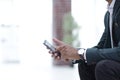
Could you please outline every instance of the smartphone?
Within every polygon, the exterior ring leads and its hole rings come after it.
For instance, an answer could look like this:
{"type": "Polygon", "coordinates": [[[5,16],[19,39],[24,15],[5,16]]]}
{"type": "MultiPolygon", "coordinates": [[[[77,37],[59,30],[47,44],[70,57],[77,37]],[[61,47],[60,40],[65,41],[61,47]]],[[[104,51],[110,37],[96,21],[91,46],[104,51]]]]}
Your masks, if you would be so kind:
{"type": "Polygon", "coordinates": [[[53,52],[57,51],[56,50],[53,46],[54,45],[52,45],[46,40],[45,39],[43,44],[49,49],[53,52]]]}
{"type": "Polygon", "coordinates": [[[50,51],[54,52],[52,53],[56,52],[58,56],[60,56],[60,52],[58,51],[56,51],[55,47],[52,45],[46,40],[45,39],[43,43],[49,50],[50,48],[50,51]]]}

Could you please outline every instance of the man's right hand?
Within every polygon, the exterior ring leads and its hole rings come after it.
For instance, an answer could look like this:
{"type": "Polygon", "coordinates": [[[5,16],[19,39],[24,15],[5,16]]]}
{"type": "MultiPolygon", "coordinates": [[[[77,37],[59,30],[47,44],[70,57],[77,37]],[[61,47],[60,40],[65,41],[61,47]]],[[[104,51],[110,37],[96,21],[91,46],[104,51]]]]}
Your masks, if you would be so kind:
{"type": "Polygon", "coordinates": [[[79,53],[78,55],[78,50],[75,48],[69,45],[68,45],[61,41],[55,38],[54,37],[53,41],[56,45],[55,49],[56,47],[56,51],[54,52],[49,51],[51,52],[49,52],[52,56],[54,59],[61,60],[59,59],[67,60],[65,59],[69,60],[67,59],[72,60],[79,60],[80,58],[79,53]],[[60,57],[57,52],[59,51],[60,53],[60,57]]]}

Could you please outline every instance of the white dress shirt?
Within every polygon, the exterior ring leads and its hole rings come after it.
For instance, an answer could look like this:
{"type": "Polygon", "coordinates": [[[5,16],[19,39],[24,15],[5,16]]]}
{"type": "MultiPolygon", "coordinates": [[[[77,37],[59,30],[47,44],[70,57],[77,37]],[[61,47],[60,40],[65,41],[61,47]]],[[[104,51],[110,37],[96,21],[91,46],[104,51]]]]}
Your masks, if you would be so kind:
{"type": "Polygon", "coordinates": [[[113,0],[109,6],[108,4],[108,10],[110,14],[110,16],[109,20],[110,18],[109,23],[110,32],[111,40],[111,46],[113,49],[113,41],[112,28],[112,21],[113,9],[114,5],[116,0],[113,0]]]}

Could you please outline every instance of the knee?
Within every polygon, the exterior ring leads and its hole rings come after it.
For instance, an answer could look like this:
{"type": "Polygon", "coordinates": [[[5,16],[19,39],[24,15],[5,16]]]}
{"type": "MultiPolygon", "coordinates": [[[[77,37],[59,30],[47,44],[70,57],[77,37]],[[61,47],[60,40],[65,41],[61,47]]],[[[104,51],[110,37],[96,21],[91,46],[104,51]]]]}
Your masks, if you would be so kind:
{"type": "Polygon", "coordinates": [[[111,60],[103,60],[101,61],[96,64],[95,71],[96,75],[98,72],[99,74],[105,72],[105,71],[109,71],[110,68],[112,64],[111,65],[111,60]]]}
{"type": "Polygon", "coordinates": [[[99,62],[98,62],[96,66],[95,70],[101,70],[105,69],[110,66],[110,62],[112,61],[109,60],[103,60],[99,62]]]}

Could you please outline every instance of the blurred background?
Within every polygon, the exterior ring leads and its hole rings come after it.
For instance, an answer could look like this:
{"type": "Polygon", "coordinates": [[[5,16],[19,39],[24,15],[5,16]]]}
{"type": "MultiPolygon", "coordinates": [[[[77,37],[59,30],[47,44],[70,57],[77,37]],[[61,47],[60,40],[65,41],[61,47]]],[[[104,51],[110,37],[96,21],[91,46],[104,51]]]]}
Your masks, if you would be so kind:
{"type": "Polygon", "coordinates": [[[104,19],[104,15],[107,8],[107,4],[105,0],[51,0],[0,0],[0,80],[42,80],[40,79],[47,80],[79,80],[79,76],[77,68],[77,64],[73,65],[71,61],[67,62],[60,60],[62,61],[56,61],[48,54],[48,50],[46,48],[43,44],[44,40],[48,40],[52,45],[52,38],[55,37],[59,39],[72,46],[77,47],[88,48],[96,45],[98,42],[101,36],[104,29],[104,25],[103,23],[104,19]]]}

